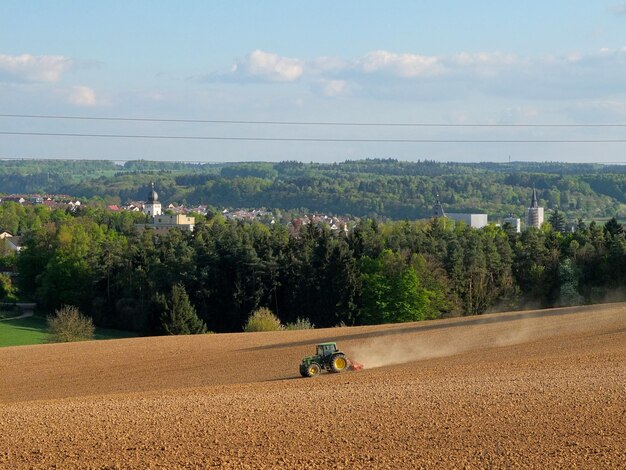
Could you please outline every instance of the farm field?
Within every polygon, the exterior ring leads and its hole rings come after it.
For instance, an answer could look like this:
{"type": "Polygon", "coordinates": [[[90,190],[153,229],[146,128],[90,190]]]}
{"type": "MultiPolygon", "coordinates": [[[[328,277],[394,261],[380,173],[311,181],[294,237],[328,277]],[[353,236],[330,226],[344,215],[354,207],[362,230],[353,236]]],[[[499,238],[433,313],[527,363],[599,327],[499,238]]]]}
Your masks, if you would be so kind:
{"type": "Polygon", "coordinates": [[[407,324],[281,332],[144,338],[0,348],[0,468],[339,468],[626,468],[626,303],[571,308],[507,313],[407,324]],[[334,341],[353,358],[365,364],[365,371],[323,375],[310,379],[299,378],[298,363],[302,357],[313,353],[315,342],[334,341]]]}

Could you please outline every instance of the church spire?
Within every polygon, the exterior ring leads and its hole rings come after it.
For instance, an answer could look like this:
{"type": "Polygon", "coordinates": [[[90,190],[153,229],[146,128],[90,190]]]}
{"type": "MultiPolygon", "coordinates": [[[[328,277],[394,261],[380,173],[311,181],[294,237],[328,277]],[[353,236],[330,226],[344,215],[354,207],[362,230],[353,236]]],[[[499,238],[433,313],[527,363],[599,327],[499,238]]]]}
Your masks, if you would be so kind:
{"type": "Polygon", "coordinates": [[[536,190],[534,186],[533,187],[533,191],[530,208],[537,208],[539,207],[538,202],[536,190]]]}
{"type": "Polygon", "coordinates": [[[436,195],[436,200],[435,204],[433,208],[433,217],[437,218],[440,217],[446,217],[443,206],[440,201],[438,192],[436,195]]]}
{"type": "Polygon", "coordinates": [[[154,182],[152,182],[151,185],[151,190],[148,195],[148,202],[150,203],[154,203],[158,201],[158,195],[154,188],[154,182]]]}
{"type": "Polygon", "coordinates": [[[144,208],[143,212],[147,215],[152,217],[157,216],[162,214],[161,208],[161,204],[158,199],[158,195],[154,188],[154,183],[151,184],[151,189],[148,194],[147,202],[144,204],[144,208]]]}
{"type": "Polygon", "coordinates": [[[544,218],[544,209],[539,206],[536,189],[533,184],[533,190],[532,197],[530,205],[527,210],[527,227],[529,228],[533,227],[536,228],[540,228],[543,222],[544,218]]]}

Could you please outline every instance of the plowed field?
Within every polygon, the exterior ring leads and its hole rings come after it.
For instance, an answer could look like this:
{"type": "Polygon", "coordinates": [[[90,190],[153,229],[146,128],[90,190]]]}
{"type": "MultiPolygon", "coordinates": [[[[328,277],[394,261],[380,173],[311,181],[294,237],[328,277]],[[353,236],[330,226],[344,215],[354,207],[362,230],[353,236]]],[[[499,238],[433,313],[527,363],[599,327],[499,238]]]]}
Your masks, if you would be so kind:
{"type": "Polygon", "coordinates": [[[266,333],[143,338],[79,343],[0,348],[0,468],[391,468],[626,468],[626,304],[610,304],[601,306],[507,313],[411,324],[266,333]],[[315,342],[333,341],[367,368],[362,371],[300,379],[297,368],[300,358],[313,352],[315,342]]]}

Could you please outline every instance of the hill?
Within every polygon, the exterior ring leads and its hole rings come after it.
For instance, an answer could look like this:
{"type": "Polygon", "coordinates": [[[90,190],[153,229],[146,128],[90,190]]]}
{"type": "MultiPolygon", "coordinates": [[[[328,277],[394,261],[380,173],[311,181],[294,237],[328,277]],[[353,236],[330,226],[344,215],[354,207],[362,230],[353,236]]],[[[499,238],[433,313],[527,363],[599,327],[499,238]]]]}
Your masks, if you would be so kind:
{"type": "Polygon", "coordinates": [[[13,347],[0,349],[0,403],[0,467],[44,467],[143,468],[153,465],[174,468],[205,467],[240,468],[404,468],[408,466],[447,467],[560,467],[623,468],[626,463],[626,389],[626,303],[597,306],[508,313],[409,324],[268,333],[139,338],[70,344],[13,347]],[[335,339],[348,354],[366,365],[365,371],[301,379],[296,368],[301,357],[311,352],[315,342],[335,339]]]}
{"type": "Polygon", "coordinates": [[[67,161],[25,160],[0,162],[0,185],[6,193],[63,193],[78,198],[89,198],[96,204],[116,204],[145,199],[150,184],[154,182],[162,202],[194,206],[200,204],[219,208],[268,208],[299,213],[308,212],[396,219],[414,219],[430,217],[437,194],[449,212],[485,212],[497,220],[511,213],[522,217],[529,203],[533,186],[539,191],[540,205],[549,209],[557,208],[564,213],[568,221],[616,217],[623,218],[626,201],[626,167],[618,165],[580,164],[545,162],[467,163],[424,161],[411,162],[392,159],[365,159],[332,164],[291,162],[258,162],[219,164],[170,162],[131,161],[119,166],[109,161],[67,161]]]}

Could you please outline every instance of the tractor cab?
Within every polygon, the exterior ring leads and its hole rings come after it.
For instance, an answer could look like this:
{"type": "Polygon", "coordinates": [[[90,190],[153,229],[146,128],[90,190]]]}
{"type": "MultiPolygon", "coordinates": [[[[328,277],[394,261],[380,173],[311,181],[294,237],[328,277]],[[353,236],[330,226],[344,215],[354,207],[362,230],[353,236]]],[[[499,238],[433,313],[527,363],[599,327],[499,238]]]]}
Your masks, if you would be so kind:
{"type": "Polygon", "coordinates": [[[321,343],[317,345],[316,350],[316,355],[320,357],[326,358],[337,352],[337,350],[336,343],[332,342],[328,342],[330,343],[321,343]]]}

